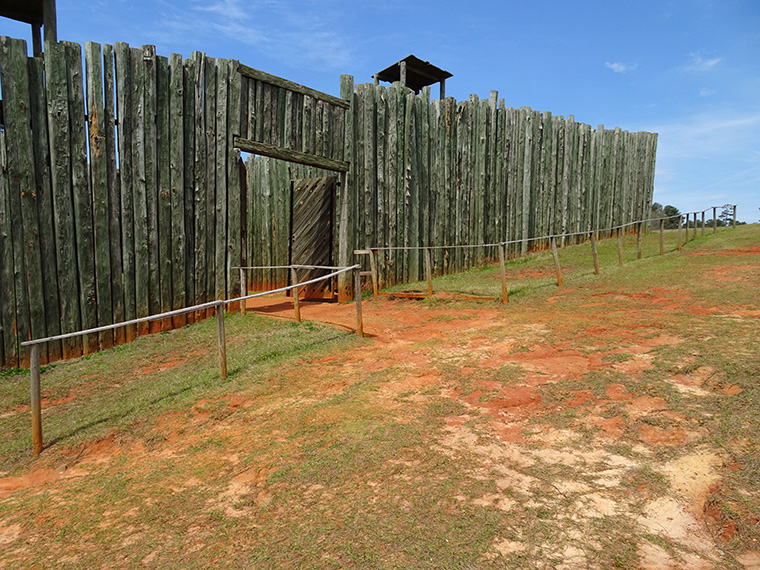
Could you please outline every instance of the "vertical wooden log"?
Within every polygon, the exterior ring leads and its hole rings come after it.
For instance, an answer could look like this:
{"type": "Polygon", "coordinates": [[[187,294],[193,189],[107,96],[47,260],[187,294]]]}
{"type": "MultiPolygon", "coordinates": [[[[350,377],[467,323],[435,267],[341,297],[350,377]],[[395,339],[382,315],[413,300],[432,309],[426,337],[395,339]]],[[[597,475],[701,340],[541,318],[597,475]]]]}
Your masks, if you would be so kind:
{"type": "Polygon", "coordinates": [[[732,226],[735,230],[736,227],[737,221],[737,205],[733,205],[732,220],[732,226]]]}
{"type": "MultiPolygon", "coordinates": [[[[144,193],[147,228],[148,292],[148,314],[159,314],[162,310],[162,285],[160,281],[159,199],[160,195],[158,183],[158,143],[157,62],[155,46],[142,46],[140,51],[144,85],[143,90],[143,100],[144,166],[145,180],[144,193]]],[[[151,321],[147,327],[152,331],[161,330],[161,322],[151,321]]]]}
{"type": "Polygon", "coordinates": [[[551,237],[551,246],[554,262],[557,279],[557,286],[560,287],[563,285],[563,279],[559,260],[558,255],[556,241],[555,237],[551,237]]]}
{"type": "Polygon", "coordinates": [[[642,255],[642,222],[638,222],[636,227],[637,237],[637,259],[641,259],[642,255]]]}
{"type": "MultiPolygon", "coordinates": [[[[120,184],[116,158],[116,130],[114,58],[114,47],[106,44],[103,48],[104,119],[106,131],[105,136],[107,163],[107,174],[109,209],[109,226],[110,242],[112,319],[114,323],[125,321],[123,263],[123,256],[121,236],[122,232],[121,221],[122,217],[120,184]]],[[[125,341],[126,329],[121,328],[113,330],[113,340],[115,344],[121,344],[125,341]]]]}
{"type": "MultiPolygon", "coordinates": [[[[45,323],[41,249],[39,239],[38,200],[35,173],[32,134],[30,130],[31,118],[28,68],[25,41],[2,37],[0,41],[0,70],[2,81],[6,137],[6,152],[8,174],[10,206],[10,218],[13,234],[14,256],[14,271],[16,275],[17,331],[19,342],[34,338],[45,337],[45,323]]],[[[28,349],[19,347],[22,364],[26,366],[28,349]]]]}
{"type": "Polygon", "coordinates": [[[622,228],[618,227],[616,232],[617,236],[618,258],[618,262],[619,266],[623,266],[623,256],[622,233],[622,228]]]}
{"type": "Polygon", "coordinates": [[[356,333],[359,338],[364,337],[363,328],[362,301],[361,280],[360,273],[360,269],[354,269],[354,297],[356,309],[356,318],[357,324],[356,329],[356,333]]]}
{"type": "Polygon", "coordinates": [[[220,379],[223,380],[227,378],[227,367],[226,344],[225,322],[224,321],[225,304],[221,302],[216,305],[217,319],[218,344],[219,360],[219,365],[220,379]]]}
{"type": "Polygon", "coordinates": [[[502,303],[507,305],[508,301],[508,294],[506,277],[505,260],[505,248],[504,244],[499,244],[499,256],[500,272],[502,292],[502,303]]]}
{"type": "MultiPolygon", "coordinates": [[[[85,49],[90,169],[90,180],[92,191],[94,222],[94,241],[97,303],[97,320],[99,325],[111,324],[113,316],[111,293],[111,250],[110,239],[108,174],[105,112],[104,105],[101,45],[91,42],[86,42],[85,49]]],[[[109,348],[113,343],[113,334],[110,330],[99,333],[99,340],[102,348],[109,348]]]]}
{"type": "MultiPolygon", "coordinates": [[[[120,195],[119,214],[121,222],[121,238],[124,291],[124,319],[131,320],[136,318],[136,288],[134,202],[133,154],[137,155],[133,148],[134,142],[133,138],[134,116],[132,100],[132,78],[131,51],[126,43],[114,43],[116,70],[116,83],[118,127],[119,171],[120,195]]],[[[136,325],[131,325],[125,328],[125,339],[128,343],[136,337],[136,325]]]]}
{"type": "MultiPolygon", "coordinates": [[[[294,313],[296,322],[301,322],[299,290],[299,287],[295,287],[292,291],[294,309],[294,313]]],[[[293,285],[296,285],[298,283],[298,279],[297,272],[296,268],[291,268],[291,280],[293,285]]]]}
{"type": "Polygon", "coordinates": [[[665,221],[664,219],[660,219],[659,225],[660,247],[660,255],[664,255],[664,229],[665,221]]]}
{"type": "Polygon", "coordinates": [[[701,213],[701,236],[704,237],[705,233],[705,213],[704,209],[701,213]]]}
{"type": "Polygon", "coordinates": [[[5,145],[5,132],[0,132],[0,330],[0,367],[18,368],[18,349],[16,332],[15,293],[14,280],[12,230],[10,222],[10,208],[9,185],[7,174],[7,157],[5,145]]]}
{"type": "MultiPolygon", "coordinates": [[[[60,334],[61,321],[59,303],[59,289],[56,263],[55,232],[49,139],[47,119],[47,104],[43,77],[44,73],[44,64],[42,59],[28,58],[30,99],[31,131],[33,135],[35,184],[38,203],[39,227],[39,237],[42,267],[42,286],[45,302],[46,331],[48,336],[60,334]]],[[[61,358],[61,341],[52,341],[40,348],[43,360],[47,351],[47,363],[61,358]]],[[[4,231],[0,223],[0,232],[4,231]]],[[[10,299],[14,299],[14,295],[10,294],[10,299]]],[[[0,356],[0,368],[2,364],[0,356]]]]}
{"type": "Polygon", "coordinates": [[[717,208],[715,207],[713,207],[713,233],[716,233],[717,231],[717,208]]]}
{"type": "MultiPolygon", "coordinates": [[[[71,177],[73,194],[77,264],[79,275],[79,288],[82,323],[83,328],[94,328],[98,326],[97,313],[97,305],[93,206],[89,183],[87,157],[87,140],[85,124],[85,113],[81,49],[79,45],[71,42],[61,42],[65,45],[68,78],[71,139],[71,177]]],[[[89,335],[84,338],[85,353],[98,351],[98,335],[89,335]]]]}
{"type": "MultiPolygon", "coordinates": [[[[171,53],[169,61],[169,83],[168,87],[169,123],[167,136],[169,179],[164,181],[164,191],[168,191],[170,196],[169,205],[171,244],[168,251],[169,255],[171,287],[171,308],[175,310],[193,304],[187,299],[186,258],[188,250],[186,235],[185,202],[186,198],[185,163],[186,158],[185,141],[188,133],[185,132],[186,119],[184,105],[185,98],[184,83],[184,68],[181,55],[171,53]]],[[[186,313],[173,318],[173,327],[182,327],[186,322],[186,313]]],[[[187,160],[191,160],[191,156],[187,156],[187,160]]],[[[191,199],[191,194],[186,197],[191,199]]]]}
{"type": "Polygon", "coordinates": [[[216,228],[215,241],[215,298],[220,299],[226,297],[227,261],[228,179],[227,175],[228,125],[229,79],[230,71],[227,59],[216,59],[217,77],[216,122],[216,155],[214,163],[216,176],[216,187],[215,216],[216,228]]]}
{"type": "Polygon", "coordinates": [[[204,79],[205,129],[205,154],[204,160],[205,176],[205,188],[204,192],[206,220],[206,234],[205,251],[206,266],[202,268],[202,274],[205,274],[205,295],[208,300],[216,299],[215,279],[216,275],[216,233],[217,229],[216,216],[217,201],[215,196],[219,190],[216,185],[217,181],[216,172],[217,159],[216,144],[217,138],[216,134],[217,92],[218,70],[214,59],[209,57],[203,57],[204,79]]]}
{"type": "MultiPolygon", "coordinates": [[[[150,315],[150,293],[151,289],[150,272],[148,205],[148,192],[146,166],[146,126],[145,97],[146,67],[141,49],[131,48],[130,52],[132,72],[130,88],[132,93],[131,110],[133,118],[132,139],[133,218],[134,230],[134,249],[135,263],[134,267],[135,285],[136,315],[139,319],[150,315]]],[[[148,334],[150,325],[146,322],[137,325],[138,335],[148,334]]]]}
{"type": "MultiPolygon", "coordinates": [[[[171,126],[170,119],[171,105],[169,59],[159,55],[156,59],[156,124],[157,170],[158,257],[160,301],[161,312],[170,312],[173,308],[174,285],[173,280],[174,250],[184,251],[184,243],[180,230],[176,238],[173,234],[175,223],[173,216],[173,208],[174,194],[172,186],[171,157],[171,126]]],[[[164,330],[173,328],[173,318],[163,320],[161,325],[164,330]]],[[[178,117],[180,124],[177,129],[177,137],[182,138],[182,112],[178,117]]],[[[184,287],[184,276],[180,277],[184,287]]]]}
{"type": "MultiPolygon", "coordinates": [[[[243,94],[242,77],[237,71],[237,61],[229,60],[229,90],[228,113],[227,146],[227,180],[228,184],[227,235],[226,267],[242,266],[244,255],[243,232],[245,197],[245,180],[241,171],[242,161],[239,150],[235,149],[233,143],[233,137],[242,134],[242,121],[243,111],[242,98],[243,94]]],[[[238,296],[242,289],[237,275],[228,273],[229,279],[227,286],[231,296],[238,296]]],[[[283,146],[288,146],[293,137],[291,133],[283,146]]],[[[287,114],[292,114],[292,109],[287,109],[287,114]]]]}
{"type": "Polygon", "coordinates": [[[30,370],[31,374],[30,389],[31,401],[32,423],[33,452],[35,456],[39,455],[43,448],[42,424],[41,413],[41,389],[40,344],[34,344],[31,348],[30,370]]]}
{"type": "Polygon", "coordinates": [[[693,217],[693,238],[691,239],[695,240],[697,237],[697,212],[694,212],[693,217]]]}
{"type": "Polygon", "coordinates": [[[596,275],[600,274],[599,262],[598,257],[597,247],[595,235],[595,231],[591,231],[590,234],[591,243],[594,263],[594,270],[596,275]]]}
{"type": "MultiPolygon", "coordinates": [[[[349,265],[349,253],[351,249],[349,241],[349,212],[350,200],[349,177],[347,173],[340,173],[340,217],[338,231],[338,265],[345,267],[349,265]]],[[[351,101],[351,107],[346,113],[344,144],[344,156],[347,160],[352,161],[352,169],[354,168],[352,159],[354,146],[353,127],[353,115],[355,107],[353,103],[353,77],[349,75],[341,75],[340,95],[342,99],[351,101]]],[[[343,302],[350,300],[351,282],[349,272],[338,275],[338,301],[343,302]]],[[[353,178],[350,183],[353,184],[353,178]]]]}
{"type": "Polygon", "coordinates": [[[433,281],[432,270],[431,253],[430,248],[425,248],[425,272],[427,283],[428,292],[428,296],[433,296],[433,281]]]}
{"type": "MultiPolygon", "coordinates": [[[[196,68],[196,61],[191,57],[182,61],[183,89],[183,98],[182,107],[184,115],[183,130],[184,130],[182,159],[183,165],[183,198],[185,247],[182,253],[184,257],[185,303],[189,306],[195,304],[197,277],[195,271],[195,264],[197,248],[195,229],[198,216],[195,211],[196,199],[195,191],[196,145],[196,131],[197,133],[195,94],[197,88],[195,84],[196,68]]],[[[195,313],[186,313],[187,322],[194,322],[195,313]]]]}

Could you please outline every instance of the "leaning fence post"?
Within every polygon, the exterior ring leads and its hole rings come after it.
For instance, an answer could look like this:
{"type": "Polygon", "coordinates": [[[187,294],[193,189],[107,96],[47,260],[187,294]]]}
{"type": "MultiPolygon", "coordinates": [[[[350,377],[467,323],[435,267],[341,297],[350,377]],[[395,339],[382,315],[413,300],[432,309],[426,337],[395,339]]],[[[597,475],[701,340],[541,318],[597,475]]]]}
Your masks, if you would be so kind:
{"type": "Polygon", "coordinates": [[[717,231],[717,208],[715,207],[713,207],[713,233],[716,233],[717,231]]]}
{"type": "Polygon", "coordinates": [[[563,284],[563,280],[561,271],[561,267],[559,262],[555,237],[551,237],[551,246],[555,267],[557,278],[557,284],[560,288],[563,284]]]}
{"type": "Polygon", "coordinates": [[[217,315],[218,349],[219,349],[219,367],[220,379],[225,380],[227,376],[226,339],[224,318],[225,302],[221,302],[216,305],[217,315]]]}
{"type": "Polygon", "coordinates": [[[705,233],[705,211],[703,210],[701,214],[701,236],[704,237],[705,233]]]}
{"type": "Polygon", "coordinates": [[[508,301],[508,296],[506,276],[505,263],[505,249],[504,244],[499,244],[499,252],[500,272],[502,291],[502,303],[507,305],[508,301]]]}
{"type": "Polygon", "coordinates": [[[682,251],[683,246],[682,239],[682,221],[683,217],[679,215],[677,218],[678,218],[678,251],[682,251]]]}
{"type": "MultiPolygon", "coordinates": [[[[300,305],[300,298],[299,287],[296,286],[292,289],[294,312],[296,322],[301,322],[300,305]]],[[[298,283],[297,272],[295,267],[291,267],[291,280],[294,285],[298,283]]]]}
{"type": "Polygon", "coordinates": [[[39,344],[34,344],[31,346],[30,363],[31,380],[30,385],[31,398],[32,426],[33,452],[35,456],[39,455],[43,448],[41,410],[41,398],[40,377],[41,373],[40,364],[40,351],[39,344]]]}
{"type": "Polygon", "coordinates": [[[637,259],[641,259],[642,255],[642,222],[638,222],[637,225],[637,259]]]}
{"type": "Polygon", "coordinates": [[[664,255],[664,227],[665,221],[664,219],[660,219],[659,229],[660,237],[660,256],[664,255]]]}
{"type": "Polygon", "coordinates": [[[623,257],[622,234],[622,227],[617,227],[617,238],[618,254],[618,258],[619,266],[623,266],[623,257]]]}
{"type": "Polygon", "coordinates": [[[354,270],[354,291],[356,310],[356,316],[357,322],[356,333],[358,337],[364,337],[363,330],[362,303],[361,283],[360,270],[358,268],[354,270]]]}
{"type": "Polygon", "coordinates": [[[428,289],[428,296],[432,296],[433,294],[432,266],[431,257],[431,253],[429,248],[425,248],[425,271],[428,289]]]}
{"type": "MultiPolygon", "coordinates": [[[[242,296],[244,297],[248,295],[247,282],[247,273],[245,269],[241,267],[240,270],[240,279],[242,296]]],[[[241,300],[240,311],[242,316],[246,316],[246,299],[241,300]]]]}
{"type": "Polygon", "coordinates": [[[595,231],[590,232],[592,249],[594,262],[594,270],[596,275],[600,275],[600,271],[599,264],[597,248],[595,236],[595,231]]]}

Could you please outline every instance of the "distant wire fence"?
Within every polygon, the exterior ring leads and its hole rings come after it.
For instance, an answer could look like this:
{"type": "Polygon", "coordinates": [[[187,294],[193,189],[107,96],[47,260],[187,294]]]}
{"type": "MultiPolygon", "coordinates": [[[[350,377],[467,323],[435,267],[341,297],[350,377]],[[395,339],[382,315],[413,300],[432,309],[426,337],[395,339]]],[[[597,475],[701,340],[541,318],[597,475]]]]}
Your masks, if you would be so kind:
{"type": "Polygon", "coordinates": [[[425,276],[427,283],[427,296],[433,296],[433,274],[431,256],[433,250],[489,248],[498,248],[501,283],[501,299],[504,304],[508,303],[508,293],[505,264],[506,256],[505,246],[516,244],[527,244],[540,241],[548,242],[552,251],[558,287],[564,285],[557,247],[557,240],[561,238],[561,243],[572,237],[588,236],[591,242],[595,274],[600,275],[600,269],[597,248],[597,235],[603,233],[615,234],[617,238],[618,252],[618,265],[623,266],[623,255],[622,234],[627,227],[634,227],[637,235],[637,259],[642,258],[642,232],[645,224],[658,223],[660,238],[660,256],[665,254],[664,232],[666,220],[678,219],[678,251],[682,250],[684,243],[682,229],[686,230],[686,242],[689,242],[689,220],[693,215],[693,239],[697,238],[697,216],[701,214],[701,235],[705,236],[705,213],[712,208],[713,214],[712,222],[713,233],[717,232],[717,209],[731,207],[731,226],[736,227],[736,205],[714,206],[701,211],[682,213],[667,217],[661,217],[635,221],[607,228],[578,232],[541,236],[484,244],[470,244],[423,246],[383,246],[354,250],[355,255],[369,255],[370,271],[360,274],[371,276],[374,295],[378,295],[382,285],[379,281],[377,254],[381,251],[413,250],[424,251],[425,260],[425,276]]]}
{"type": "MultiPolygon", "coordinates": [[[[227,376],[227,359],[224,315],[226,306],[235,303],[241,303],[241,312],[245,314],[245,300],[293,290],[293,301],[296,320],[300,322],[299,289],[336,277],[342,273],[354,272],[354,296],[356,308],[356,334],[360,337],[364,337],[362,309],[361,303],[360,266],[336,267],[293,265],[280,267],[284,269],[291,269],[294,283],[288,286],[257,293],[243,295],[232,299],[218,300],[145,317],[89,329],[21,342],[21,346],[30,346],[31,400],[33,448],[34,455],[39,455],[43,449],[41,407],[41,382],[40,345],[52,341],[94,334],[124,326],[166,319],[182,314],[216,308],[219,363],[219,377],[224,380],[227,376]],[[329,274],[298,283],[295,279],[296,272],[300,268],[332,270],[329,274]]],[[[262,269],[262,267],[254,267],[240,268],[236,267],[232,269],[262,269]]]]}

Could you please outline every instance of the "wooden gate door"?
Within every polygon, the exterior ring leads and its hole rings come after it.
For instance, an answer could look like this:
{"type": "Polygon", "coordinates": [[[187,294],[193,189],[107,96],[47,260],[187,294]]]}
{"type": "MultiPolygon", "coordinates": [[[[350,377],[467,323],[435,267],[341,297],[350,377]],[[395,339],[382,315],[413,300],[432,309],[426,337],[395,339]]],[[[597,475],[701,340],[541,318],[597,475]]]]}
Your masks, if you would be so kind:
{"type": "MultiPolygon", "coordinates": [[[[329,266],[334,265],[332,248],[333,240],[333,198],[335,194],[337,177],[325,177],[295,180],[291,182],[292,203],[291,224],[290,264],[329,266]]],[[[309,286],[301,291],[300,296],[306,298],[333,298],[333,284],[331,279],[309,286]]],[[[330,270],[312,269],[298,269],[298,281],[301,282],[325,275],[330,270]]]]}

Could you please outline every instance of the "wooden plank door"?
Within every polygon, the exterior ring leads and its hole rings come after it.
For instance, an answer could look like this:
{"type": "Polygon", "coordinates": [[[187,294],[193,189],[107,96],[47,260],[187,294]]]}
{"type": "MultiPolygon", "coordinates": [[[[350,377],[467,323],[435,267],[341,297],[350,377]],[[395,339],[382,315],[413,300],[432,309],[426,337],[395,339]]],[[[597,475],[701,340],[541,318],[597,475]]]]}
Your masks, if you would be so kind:
{"type": "MultiPolygon", "coordinates": [[[[290,256],[290,264],[329,266],[334,265],[332,248],[333,238],[333,198],[335,194],[337,177],[325,177],[295,180],[291,182],[292,202],[290,256]]],[[[306,298],[333,298],[333,280],[327,280],[305,288],[300,296],[306,298]]],[[[316,269],[298,269],[298,281],[302,282],[327,274],[330,270],[316,269]]]]}

